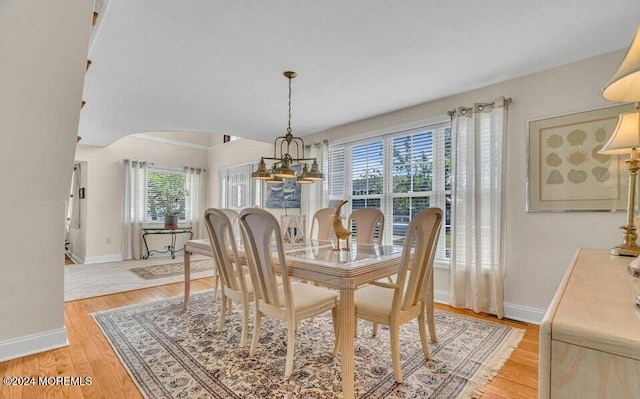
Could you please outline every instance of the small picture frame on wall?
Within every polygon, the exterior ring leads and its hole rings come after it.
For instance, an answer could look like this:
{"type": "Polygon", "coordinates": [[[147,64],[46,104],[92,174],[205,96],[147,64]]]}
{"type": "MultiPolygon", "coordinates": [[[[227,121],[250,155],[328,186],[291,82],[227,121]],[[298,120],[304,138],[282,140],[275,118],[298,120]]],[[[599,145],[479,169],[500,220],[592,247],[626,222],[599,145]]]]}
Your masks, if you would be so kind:
{"type": "Polygon", "coordinates": [[[632,111],[632,103],[616,106],[529,121],[528,125],[529,141],[527,192],[527,212],[607,211],[626,211],[628,185],[628,173],[624,163],[625,156],[599,154],[598,152],[610,138],[617,124],[619,114],[632,111]]]}
{"type": "Polygon", "coordinates": [[[84,199],[85,197],[85,188],[83,187],[79,189],[78,194],[80,199],[84,199]]]}

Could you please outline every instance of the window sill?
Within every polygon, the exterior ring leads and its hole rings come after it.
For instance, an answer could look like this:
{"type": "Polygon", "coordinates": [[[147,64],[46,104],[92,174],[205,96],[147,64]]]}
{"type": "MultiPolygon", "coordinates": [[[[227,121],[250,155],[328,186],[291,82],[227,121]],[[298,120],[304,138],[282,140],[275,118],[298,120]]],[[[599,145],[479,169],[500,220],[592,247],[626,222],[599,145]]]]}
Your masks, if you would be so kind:
{"type": "Polygon", "coordinates": [[[450,268],[450,260],[446,259],[438,259],[434,260],[434,268],[437,269],[449,270],[450,268]]]}

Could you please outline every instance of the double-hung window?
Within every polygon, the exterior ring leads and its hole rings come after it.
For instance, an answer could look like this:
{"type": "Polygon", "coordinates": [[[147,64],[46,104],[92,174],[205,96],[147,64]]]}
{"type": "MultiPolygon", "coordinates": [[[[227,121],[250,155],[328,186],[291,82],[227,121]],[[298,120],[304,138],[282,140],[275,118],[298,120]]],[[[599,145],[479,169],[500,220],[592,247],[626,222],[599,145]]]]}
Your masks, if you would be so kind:
{"type": "Polygon", "coordinates": [[[167,209],[177,210],[178,220],[184,223],[185,219],[186,201],[185,196],[186,192],[185,187],[185,172],[176,170],[153,167],[149,167],[147,177],[147,222],[152,223],[163,222],[165,213],[167,209]]]}
{"type": "Polygon", "coordinates": [[[384,243],[402,244],[410,221],[421,210],[428,207],[439,207],[446,214],[436,254],[437,259],[448,259],[450,252],[451,176],[451,134],[450,123],[444,123],[386,135],[364,140],[329,147],[328,172],[329,199],[332,204],[341,199],[349,199],[352,210],[364,207],[375,207],[381,209],[385,216],[384,243]]]}

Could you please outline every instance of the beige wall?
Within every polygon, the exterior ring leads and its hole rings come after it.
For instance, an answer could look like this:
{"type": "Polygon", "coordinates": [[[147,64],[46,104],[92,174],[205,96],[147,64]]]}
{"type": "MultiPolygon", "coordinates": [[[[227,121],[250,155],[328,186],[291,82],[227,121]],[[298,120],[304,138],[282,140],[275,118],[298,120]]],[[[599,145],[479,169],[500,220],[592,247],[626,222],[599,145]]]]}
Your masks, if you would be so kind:
{"type": "MultiPolygon", "coordinates": [[[[340,127],[316,134],[309,138],[333,140],[443,115],[457,106],[489,101],[499,96],[512,97],[514,102],[509,108],[507,157],[506,244],[506,291],[507,315],[515,316],[532,311],[539,314],[547,308],[577,247],[608,248],[617,244],[620,239],[618,227],[626,221],[623,213],[602,213],[594,212],[572,213],[526,213],[527,149],[528,137],[527,120],[581,111],[611,105],[601,97],[600,90],[614,73],[624,53],[619,51],[517,79],[340,127]]],[[[448,290],[448,271],[438,269],[435,284],[442,293],[448,290]]]]}
{"type": "Polygon", "coordinates": [[[181,169],[185,166],[207,168],[207,151],[129,137],[125,137],[107,147],[98,147],[77,145],[75,160],[87,162],[82,174],[87,178],[86,195],[82,205],[86,216],[82,222],[82,233],[75,232],[71,235],[81,240],[85,239],[85,254],[76,253],[76,248],[83,248],[82,242],[72,242],[73,253],[83,262],[88,263],[117,260],[121,254],[122,216],[122,209],[124,190],[124,176],[123,159],[142,160],[153,163],[155,166],[181,169]]]}
{"type": "Polygon", "coordinates": [[[0,195],[4,229],[0,229],[0,251],[9,256],[0,265],[0,360],[67,344],[63,315],[64,202],[68,195],[82,94],[93,2],[86,0],[3,0],[0,4],[0,102],[0,139],[0,181],[4,182],[0,195]]]}

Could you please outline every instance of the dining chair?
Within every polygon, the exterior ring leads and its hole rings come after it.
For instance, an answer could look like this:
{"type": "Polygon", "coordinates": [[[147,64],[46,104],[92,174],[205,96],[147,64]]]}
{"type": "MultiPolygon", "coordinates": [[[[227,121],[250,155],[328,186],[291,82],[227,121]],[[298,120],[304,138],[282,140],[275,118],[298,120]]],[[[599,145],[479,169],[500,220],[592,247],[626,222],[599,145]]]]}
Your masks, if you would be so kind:
{"type": "MultiPolygon", "coordinates": [[[[384,213],[378,208],[365,207],[353,210],[348,219],[347,227],[352,229],[352,223],[355,223],[356,233],[356,244],[372,245],[375,238],[375,243],[380,245],[382,242],[384,230],[384,213]],[[375,234],[376,232],[376,227],[378,227],[378,235],[376,240],[375,234]]],[[[378,330],[378,324],[374,322],[372,329],[372,335],[376,337],[378,330]]],[[[391,276],[386,279],[391,283],[394,283],[391,276]]],[[[357,337],[357,328],[354,328],[354,331],[357,337]]]]}
{"type": "Polygon", "coordinates": [[[312,220],[310,234],[310,238],[320,241],[330,241],[331,237],[330,238],[333,217],[334,211],[335,213],[335,208],[322,208],[314,213],[312,220]],[[317,226],[317,232],[316,229],[316,224],[317,226]]]}
{"type": "Polygon", "coordinates": [[[231,311],[231,304],[233,301],[242,303],[243,320],[240,346],[246,346],[249,314],[249,303],[254,300],[254,291],[251,281],[245,273],[239,259],[234,235],[232,218],[237,218],[237,212],[227,209],[218,209],[210,208],[205,211],[205,221],[215,264],[217,269],[216,288],[217,289],[217,280],[220,280],[221,290],[221,309],[218,332],[223,332],[227,311],[231,311]]]}
{"type": "Polygon", "coordinates": [[[395,283],[377,281],[357,290],[354,295],[355,311],[355,319],[363,319],[376,323],[389,325],[391,345],[391,353],[395,379],[398,383],[402,383],[402,376],[399,351],[399,329],[401,325],[417,317],[422,348],[426,361],[431,358],[426,336],[426,324],[429,323],[430,333],[435,332],[435,324],[433,318],[425,317],[427,312],[427,303],[432,296],[427,290],[428,286],[432,289],[431,277],[436,244],[442,222],[442,210],[438,208],[428,208],[419,212],[410,222],[405,239],[399,272],[395,283]]]}
{"type": "Polygon", "coordinates": [[[367,207],[354,210],[349,216],[347,224],[347,228],[352,228],[352,225],[355,224],[356,234],[356,243],[370,245],[374,243],[381,244],[382,242],[384,230],[384,215],[380,209],[367,207]],[[376,238],[376,228],[378,229],[376,238]]]}
{"type": "MultiPolygon", "coordinates": [[[[239,215],[237,211],[230,209],[222,208],[224,209],[220,209],[228,218],[231,224],[233,233],[231,237],[235,238],[237,230],[236,230],[238,215],[239,215]]],[[[217,300],[218,288],[220,284],[219,280],[220,280],[219,276],[217,272],[217,266],[214,269],[214,300],[217,300]]],[[[206,213],[208,210],[205,213],[205,220],[206,218],[206,213]]],[[[212,209],[214,208],[209,208],[212,209]]]]}
{"type": "Polygon", "coordinates": [[[285,366],[285,377],[289,377],[292,373],[296,330],[299,321],[331,310],[332,314],[335,339],[333,353],[334,357],[338,348],[337,315],[338,293],[322,287],[296,282],[291,282],[285,257],[282,236],[278,223],[274,216],[265,210],[248,208],[242,211],[239,217],[240,225],[244,243],[247,262],[249,266],[256,297],[256,307],[254,328],[250,350],[250,355],[255,355],[260,333],[262,314],[287,323],[287,352],[285,366]],[[276,271],[279,271],[283,284],[279,287],[276,280],[276,271]],[[278,270],[275,263],[272,246],[275,242],[277,264],[278,270]]]}

